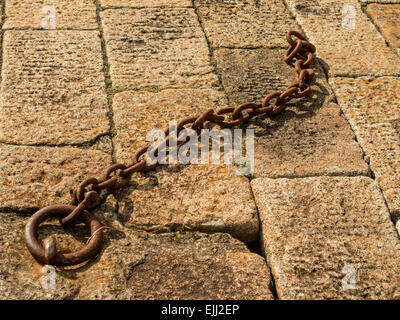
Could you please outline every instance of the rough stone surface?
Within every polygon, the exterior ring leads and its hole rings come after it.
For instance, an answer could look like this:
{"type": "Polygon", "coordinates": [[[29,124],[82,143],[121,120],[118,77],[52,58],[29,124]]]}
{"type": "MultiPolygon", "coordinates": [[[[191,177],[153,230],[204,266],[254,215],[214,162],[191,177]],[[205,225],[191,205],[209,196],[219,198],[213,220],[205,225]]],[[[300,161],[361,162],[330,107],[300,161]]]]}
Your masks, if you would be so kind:
{"type": "Polygon", "coordinates": [[[306,107],[301,102],[296,105],[288,107],[281,115],[272,118],[260,118],[254,121],[247,127],[255,129],[255,154],[254,177],[293,177],[323,175],[344,175],[351,176],[368,174],[368,165],[363,159],[362,152],[347,121],[340,114],[340,108],[335,103],[327,103],[323,105],[316,104],[311,107],[306,107]]]}
{"type": "Polygon", "coordinates": [[[397,49],[400,54],[400,4],[394,5],[370,4],[367,8],[367,12],[371,17],[373,21],[378,27],[387,41],[388,41],[390,45],[397,49]]]}
{"type": "Polygon", "coordinates": [[[164,88],[170,87],[177,88],[208,88],[218,86],[218,78],[213,72],[213,68],[210,64],[209,52],[205,38],[198,21],[196,14],[192,8],[145,8],[141,9],[116,9],[103,11],[101,15],[110,67],[110,71],[112,83],[114,87],[137,88],[147,87],[164,88]]]}
{"type": "Polygon", "coordinates": [[[104,168],[111,164],[111,157],[103,152],[92,150],[84,150],[68,147],[57,148],[49,147],[29,147],[4,145],[0,145],[0,209],[28,209],[42,207],[54,204],[67,204],[71,200],[69,192],[72,188],[76,187],[87,178],[94,176],[100,179],[104,174],[104,168]]]}
{"type": "MultiPolygon", "coordinates": [[[[262,48],[253,50],[239,49],[219,49],[214,52],[218,71],[221,76],[223,86],[228,97],[234,103],[239,104],[250,101],[255,102],[259,102],[270,92],[283,90],[289,85],[294,83],[296,74],[295,70],[284,62],[283,58],[286,50],[280,49],[266,49],[262,48]]],[[[319,73],[316,75],[319,92],[316,98],[320,101],[331,98],[332,92],[326,82],[324,73],[318,63],[314,63],[311,67],[319,73]]]]}
{"type": "Polygon", "coordinates": [[[10,31],[5,32],[4,39],[3,60],[7,62],[3,64],[0,104],[0,142],[22,144],[34,144],[45,143],[55,145],[87,142],[108,131],[109,123],[107,116],[108,109],[104,86],[103,66],[100,42],[97,31],[10,31]]]}
{"type": "MultiPolygon", "coordinates": [[[[169,228],[182,224],[187,225],[194,229],[214,232],[219,231],[228,232],[244,241],[252,241],[256,239],[258,228],[258,220],[247,178],[237,175],[235,166],[231,165],[201,164],[184,165],[180,164],[173,164],[159,166],[156,171],[149,172],[145,175],[134,176],[132,186],[121,193],[119,213],[127,226],[134,227],[158,228],[167,224],[169,228]]],[[[117,132],[114,142],[117,162],[132,163],[132,155],[144,145],[148,131],[154,129],[167,129],[170,121],[179,120],[216,106],[223,106],[226,102],[221,92],[210,90],[166,90],[159,93],[141,92],[127,92],[116,94],[113,103],[115,127],[117,132]]]]}
{"type": "Polygon", "coordinates": [[[290,16],[281,0],[262,0],[230,1],[196,0],[194,3],[197,8],[206,33],[210,42],[213,47],[258,47],[262,46],[266,47],[287,46],[287,42],[285,38],[285,33],[290,29],[296,29],[298,28],[294,20],[290,16]]]}
{"type": "Polygon", "coordinates": [[[385,75],[400,74],[400,60],[385,43],[384,39],[378,32],[373,24],[364,13],[358,1],[354,0],[287,0],[288,5],[290,9],[303,29],[310,41],[316,46],[318,56],[324,60],[326,69],[328,70],[329,74],[334,76],[351,74],[352,75],[385,75]]]}
{"type": "Polygon", "coordinates": [[[263,240],[268,262],[273,276],[277,293],[279,299],[391,299],[399,297],[400,274],[396,271],[400,261],[400,241],[377,185],[371,179],[364,177],[338,177],[332,178],[321,178],[289,179],[254,179],[252,184],[262,223],[263,240]],[[351,285],[350,278],[355,275],[355,287],[350,289],[345,285],[351,285]]]}
{"type": "MultiPolygon", "coordinates": [[[[36,262],[25,248],[23,233],[27,218],[22,218],[12,213],[1,213],[0,218],[0,260],[9,262],[0,264],[0,299],[172,299],[274,299],[270,291],[270,273],[265,261],[261,256],[249,252],[243,244],[226,234],[176,233],[151,235],[129,231],[105,230],[105,246],[99,257],[95,261],[77,269],[66,268],[55,270],[55,290],[43,289],[42,282],[47,283],[43,274],[43,267],[36,262]]],[[[41,239],[51,234],[57,236],[57,244],[60,250],[75,250],[82,247],[88,236],[86,230],[80,227],[69,228],[66,234],[56,222],[42,226],[39,232],[41,239]]]]}
{"type": "Polygon", "coordinates": [[[106,136],[102,136],[96,140],[93,144],[86,147],[87,149],[91,149],[98,150],[102,151],[106,153],[112,154],[112,141],[109,135],[104,135],[106,136]]]}
{"type": "MultiPolygon", "coordinates": [[[[339,114],[340,110],[336,104],[332,103],[333,97],[331,89],[326,81],[324,73],[319,64],[315,63],[312,67],[316,70],[315,80],[312,86],[313,93],[311,97],[298,99],[294,105],[288,107],[283,114],[272,118],[266,117],[258,117],[247,126],[255,130],[255,162],[254,173],[256,177],[264,176],[271,177],[317,175],[332,175],[343,174],[347,175],[368,174],[367,164],[363,161],[361,149],[354,140],[354,135],[345,120],[339,114]]],[[[215,52],[218,68],[220,70],[224,87],[230,100],[238,104],[248,101],[261,101],[268,92],[284,90],[286,86],[294,82],[294,69],[285,64],[282,59],[285,50],[270,50],[266,49],[252,50],[242,50],[220,49],[215,52]]]]}
{"type": "Polygon", "coordinates": [[[126,163],[132,162],[132,157],[134,153],[146,144],[146,138],[149,131],[155,129],[159,129],[163,130],[168,128],[171,122],[177,122],[183,118],[193,116],[212,107],[215,110],[227,104],[226,98],[222,92],[210,89],[182,89],[178,90],[172,89],[168,89],[156,93],[145,91],[127,91],[116,94],[113,100],[114,122],[116,135],[113,139],[115,152],[118,161],[126,163]]]}
{"type": "Polygon", "coordinates": [[[366,3],[384,3],[388,4],[395,3],[400,3],[400,0],[364,0],[361,2],[366,3]]]}
{"type": "Polygon", "coordinates": [[[400,79],[388,77],[373,78],[361,77],[357,79],[341,78],[334,78],[329,80],[334,89],[343,112],[353,129],[361,146],[370,162],[370,166],[384,194],[391,213],[395,214],[400,213],[400,138],[400,101],[399,97],[400,87],[400,79]]]}
{"type": "Polygon", "coordinates": [[[118,7],[137,7],[141,8],[144,7],[191,7],[193,3],[189,0],[101,0],[101,6],[107,8],[118,7]]]}
{"type": "Polygon", "coordinates": [[[24,28],[47,29],[95,29],[98,27],[96,19],[96,7],[93,0],[59,0],[55,1],[33,0],[28,1],[6,0],[5,12],[7,17],[3,27],[5,29],[24,28]]]}

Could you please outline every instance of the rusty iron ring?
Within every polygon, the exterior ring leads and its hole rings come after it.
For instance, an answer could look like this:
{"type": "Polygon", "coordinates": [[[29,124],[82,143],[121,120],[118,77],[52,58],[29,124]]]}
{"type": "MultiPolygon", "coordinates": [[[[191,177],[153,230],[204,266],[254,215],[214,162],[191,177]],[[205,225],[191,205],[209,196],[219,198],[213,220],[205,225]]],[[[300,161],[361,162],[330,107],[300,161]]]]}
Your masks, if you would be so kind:
{"type": "Polygon", "coordinates": [[[90,229],[91,237],[89,242],[85,247],[78,251],[70,253],[60,253],[54,252],[54,255],[49,258],[45,256],[45,250],[38,240],[37,235],[38,229],[41,223],[51,218],[57,218],[61,219],[69,215],[75,208],[75,206],[69,205],[54,205],[43,208],[32,215],[27,224],[25,230],[25,238],[28,249],[35,259],[44,264],[47,264],[61,266],[69,266],[79,264],[95,257],[101,249],[103,237],[102,232],[101,225],[89,212],[85,211],[81,218],[82,222],[90,229]]]}

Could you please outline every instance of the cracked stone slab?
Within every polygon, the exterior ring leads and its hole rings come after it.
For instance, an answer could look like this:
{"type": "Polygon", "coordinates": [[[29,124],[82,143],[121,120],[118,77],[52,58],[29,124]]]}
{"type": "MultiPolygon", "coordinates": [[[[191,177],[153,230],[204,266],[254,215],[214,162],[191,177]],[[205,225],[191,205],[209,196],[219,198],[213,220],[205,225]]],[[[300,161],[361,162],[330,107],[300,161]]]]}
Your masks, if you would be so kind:
{"type": "MultiPolygon", "coordinates": [[[[80,268],[58,268],[47,276],[43,267],[36,262],[26,249],[23,237],[24,228],[28,218],[23,218],[11,213],[1,213],[0,218],[0,259],[8,262],[0,264],[0,299],[74,299],[78,300],[131,299],[261,299],[272,299],[270,272],[263,257],[249,252],[244,244],[226,234],[177,233],[152,235],[132,232],[128,230],[104,230],[105,245],[101,253],[95,260],[80,268]],[[55,280],[53,288],[50,280],[53,274],[55,280]]],[[[56,236],[59,250],[76,250],[82,247],[88,237],[87,231],[80,227],[69,228],[66,233],[55,220],[44,225],[39,229],[40,239],[52,235],[56,236]]]]}
{"type": "Polygon", "coordinates": [[[370,166],[382,190],[392,215],[400,213],[400,127],[400,102],[399,98],[400,86],[400,79],[396,78],[388,77],[371,78],[367,77],[361,77],[356,79],[346,78],[334,78],[329,80],[337,96],[338,101],[346,117],[353,129],[361,146],[370,162],[370,166]]]}
{"type": "Polygon", "coordinates": [[[98,27],[96,19],[96,6],[92,0],[59,0],[54,2],[41,0],[34,0],[22,2],[17,0],[7,0],[5,7],[5,13],[7,18],[2,29],[28,28],[43,29],[95,29],[98,27]]]}
{"type": "Polygon", "coordinates": [[[77,187],[81,182],[90,177],[101,178],[104,174],[104,167],[111,165],[111,156],[102,152],[94,150],[84,150],[76,148],[66,147],[59,148],[49,147],[30,147],[20,146],[0,145],[0,208],[9,208],[22,210],[26,209],[42,207],[54,204],[68,204],[71,200],[69,191],[73,188],[77,187]]]}
{"type": "Polygon", "coordinates": [[[286,32],[291,29],[298,29],[297,25],[286,9],[282,1],[278,0],[264,0],[258,1],[254,0],[238,1],[223,1],[201,0],[195,0],[194,4],[198,10],[200,18],[212,47],[258,47],[262,46],[273,47],[282,46],[286,47],[288,45],[285,37],[286,32]]]}
{"type": "Polygon", "coordinates": [[[136,88],[148,87],[161,89],[166,88],[207,88],[219,86],[218,77],[213,73],[214,69],[210,64],[209,51],[205,38],[193,8],[152,8],[132,9],[127,8],[123,9],[104,10],[101,14],[108,57],[110,65],[110,73],[113,87],[136,88]]]}
{"type": "Polygon", "coordinates": [[[386,44],[383,37],[379,33],[369,19],[362,10],[358,0],[289,0],[287,2],[290,9],[303,29],[309,39],[317,47],[317,54],[325,63],[325,68],[328,70],[329,76],[348,75],[387,75],[400,74],[400,59],[386,44]]]}
{"type": "Polygon", "coordinates": [[[4,33],[3,54],[3,64],[0,104],[0,142],[15,144],[48,144],[55,145],[84,143],[91,141],[100,135],[109,131],[108,109],[103,72],[103,65],[100,41],[98,31],[51,31],[9,30],[4,33]]]}
{"type": "MultiPolygon", "coordinates": [[[[166,232],[177,225],[183,224],[189,226],[193,229],[211,232],[228,232],[243,241],[249,242],[256,240],[258,229],[258,220],[254,203],[247,178],[236,173],[236,167],[231,164],[192,164],[188,165],[178,164],[161,165],[156,170],[143,175],[134,176],[132,186],[121,193],[119,213],[126,226],[151,229],[165,226],[166,232]]],[[[206,109],[225,105],[226,99],[222,93],[214,90],[166,90],[158,93],[144,92],[126,92],[117,94],[113,100],[114,120],[117,134],[114,140],[116,158],[123,163],[132,163],[132,155],[144,145],[148,131],[154,129],[167,129],[170,121],[175,121],[197,114],[206,109]]]]}
{"type": "MultiPolygon", "coordinates": [[[[313,94],[309,97],[295,100],[281,115],[274,117],[258,117],[251,121],[247,128],[255,130],[255,159],[254,176],[259,177],[273,177],[315,175],[368,175],[368,166],[362,158],[362,152],[355,140],[349,125],[340,114],[340,108],[333,102],[333,95],[322,68],[317,62],[311,66],[317,71],[312,87],[313,94]]],[[[215,54],[225,90],[230,100],[238,104],[248,101],[261,101],[268,92],[283,90],[294,81],[295,70],[281,61],[285,50],[256,49],[258,50],[221,49],[215,51],[215,54]]]]}
{"type": "Polygon", "coordinates": [[[189,0],[101,0],[101,6],[105,8],[119,7],[140,7],[138,8],[147,7],[192,7],[192,2],[189,0]]]}
{"type": "Polygon", "coordinates": [[[274,280],[277,293],[279,299],[393,299],[400,296],[400,276],[397,270],[400,260],[400,241],[378,187],[372,179],[365,177],[321,177],[298,179],[254,179],[252,185],[261,220],[265,252],[274,280]]]}
{"type": "Polygon", "coordinates": [[[389,5],[375,4],[369,4],[366,11],[372,19],[374,23],[378,26],[383,35],[390,45],[397,49],[397,51],[400,55],[400,36],[399,38],[400,30],[400,4],[389,5]]]}

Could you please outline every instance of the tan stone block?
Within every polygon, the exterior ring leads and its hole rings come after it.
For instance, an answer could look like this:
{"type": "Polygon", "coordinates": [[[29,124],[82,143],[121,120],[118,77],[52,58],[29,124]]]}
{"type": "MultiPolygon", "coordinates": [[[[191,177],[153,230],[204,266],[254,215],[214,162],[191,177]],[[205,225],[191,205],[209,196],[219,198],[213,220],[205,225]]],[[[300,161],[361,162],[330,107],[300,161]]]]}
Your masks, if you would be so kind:
{"type": "Polygon", "coordinates": [[[5,143],[28,144],[46,144],[57,145],[82,143],[90,141],[109,130],[108,108],[105,90],[100,40],[96,31],[25,31],[6,31],[4,36],[2,81],[1,85],[0,110],[0,141],[5,143]]]}
{"type": "MultiPolygon", "coordinates": [[[[312,96],[295,100],[281,115],[274,117],[257,117],[246,127],[255,129],[255,159],[254,176],[259,177],[289,177],[309,175],[335,175],[342,174],[349,175],[368,174],[368,166],[362,158],[362,151],[354,140],[354,135],[345,120],[339,114],[340,110],[336,104],[332,103],[333,99],[332,91],[326,80],[324,72],[317,62],[311,66],[316,72],[315,79],[312,85],[312,96]]],[[[282,61],[284,50],[259,49],[255,50],[233,49],[221,49],[214,52],[225,90],[230,100],[238,104],[248,101],[259,102],[269,93],[273,91],[281,91],[294,82],[295,70],[282,61]]]]}
{"type": "Polygon", "coordinates": [[[400,3],[400,0],[364,0],[361,2],[366,3],[381,3],[386,4],[384,3],[388,4],[395,3],[400,3]]]}
{"type": "MultiPolygon", "coordinates": [[[[80,269],[55,269],[55,291],[41,286],[44,279],[43,267],[36,262],[26,249],[23,237],[24,228],[27,220],[12,213],[1,213],[0,218],[0,260],[8,262],[0,264],[0,299],[95,299],[141,299],[145,300],[154,299],[274,299],[270,290],[271,281],[269,269],[261,256],[249,252],[245,245],[226,234],[177,233],[152,235],[123,231],[105,229],[105,245],[100,255],[92,262],[80,269]]],[[[40,240],[50,235],[56,235],[58,248],[76,250],[82,247],[89,236],[83,227],[71,227],[67,234],[55,221],[41,227],[40,240]]]]}
{"type": "Polygon", "coordinates": [[[387,47],[383,38],[369,19],[362,10],[359,2],[355,0],[288,0],[288,7],[295,16],[297,21],[302,27],[307,37],[317,47],[317,54],[324,62],[330,76],[349,75],[385,75],[400,74],[400,59],[387,47]]]}
{"type": "MultiPolygon", "coordinates": [[[[244,241],[252,241],[256,239],[258,228],[258,223],[256,211],[247,178],[237,175],[235,166],[231,165],[201,164],[184,165],[180,164],[173,164],[159,166],[157,170],[144,175],[134,176],[132,186],[121,193],[119,213],[126,225],[132,227],[154,229],[169,223],[171,228],[184,224],[198,230],[228,232],[244,241]]],[[[167,129],[171,120],[179,120],[216,106],[223,106],[226,102],[222,92],[210,90],[166,90],[158,93],[142,92],[126,92],[115,95],[113,103],[115,127],[117,132],[114,142],[117,161],[131,164],[134,152],[149,142],[145,143],[147,132],[153,129],[167,129]]]]}
{"type": "Polygon", "coordinates": [[[389,43],[391,45],[396,48],[400,48],[400,36],[399,38],[400,30],[400,5],[389,5],[375,4],[371,4],[367,6],[367,12],[371,17],[373,21],[379,28],[383,35],[389,43]]]}
{"type": "Polygon", "coordinates": [[[219,49],[213,52],[216,60],[218,72],[220,73],[224,89],[227,95],[232,102],[239,104],[249,101],[254,102],[261,101],[269,92],[282,90],[294,82],[296,74],[294,70],[283,61],[285,50],[259,49],[252,50],[242,49],[219,49]]]}
{"type": "Polygon", "coordinates": [[[371,179],[364,177],[321,177],[298,179],[254,179],[252,185],[262,224],[263,239],[267,260],[271,269],[277,293],[279,299],[391,299],[399,297],[400,276],[396,269],[400,262],[400,241],[378,187],[371,179]]]}
{"type": "Polygon", "coordinates": [[[223,92],[210,89],[179,89],[181,90],[168,89],[156,93],[145,91],[127,91],[116,94],[113,101],[114,123],[117,135],[113,138],[115,153],[119,162],[132,162],[132,156],[138,149],[151,142],[146,142],[146,138],[149,131],[155,129],[159,129],[163,130],[168,128],[171,122],[177,122],[184,118],[196,115],[210,108],[216,110],[221,107],[225,106],[227,102],[223,92]]]}
{"type": "Polygon", "coordinates": [[[46,29],[96,29],[98,26],[96,19],[96,6],[92,0],[59,0],[55,1],[33,0],[28,1],[8,0],[5,6],[6,19],[3,28],[6,29],[25,28],[46,29]]]}
{"type": "MultiPolygon", "coordinates": [[[[296,74],[294,68],[286,64],[283,59],[286,50],[280,49],[266,49],[265,48],[252,50],[240,49],[219,49],[214,52],[218,71],[221,75],[222,83],[228,98],[233,102],[239,104],[246,102],[260,102],[268,94],[273,91],[281,91],[295,82],[296,74]]],[[[314,62],[311,67],[316,71],[315,84],[313,88],[314,92],[319,91],[317,95],[312,97],[311,101],[323,101],[332,100],[332,91],[326,81],[325,75],[323,70],[318,63],[314,62]]]]}
{"type": "Polygon", "coordinates": [[[339,114],[340,110],[336,104],[332,103],[321,105],[317,104],[310,108],[300,103],[295,106],[289,106],[281,115],[271,118],[257,118],[249,127],[255,129],[255,156],[254,177],[293,177],[327,175],[345,175],[349,176],[362,175],[368,175],[368,166],[363,158],[362,151],[354,138],[354,134],[346,120],[339,114]]]}
{"type": "Polygon", "coordinates": [[[400,136],[400,102],[399,98],[400,86],[400,79],[388,77],[371,78],[365,77],[361,77],[356,79],[346,78],[331,78],[330,82],[337,96],[339,104],[357,137],[358,141],[363,149],[370,163],[371,168],[384,194],[391,213],[399,213],[400,211],[400,136]]]}
{"type": "Polygon", "coordinates": [[[124,7],[164,7],[162,6],[169,7],[191,7],[193,3],[189,0],[101,0],[101,6],[106,8],[119,7],[117,8],[124,7]]]}
{"type": "Polygon", "coordinates": [[[223,1],[201,0],[195,0],[194,4],[197,8],[206,33],[210,42],[213,47],[265,47],[288,46],[285,36],[286,32],[291,29],[298,29],[297,24],[291,18],[282,1],[278,0],[264,0],[258,1],[254,0],[238,1],[223,1]]]}
{"type": "Polygon", "coordinates": [[[13,209],[31,209],[56,204],[68,204],[71,199],[69,191],[77,186],[87,178],[92,177],[101,178],[104,174],[104,167],[111,165],[111,156],[102,152],[93,150],[84,150],[68,147],[57,148],[53,147],[30,147],[20,146],[0,145],[0,208],[13,209]]]}
{"type": "Polygon", "coordinates": [[[104,33],[110,67],[111,80],[114,87],[135,88],[149,87],[154,88],[210,88],[219,86],[218,79],[210,63],[209,52],[205,38],[193,9],[183,8],[144,8],[140,9],[116,9],[103,11],[101,15],[103,23],[104,33]]]}

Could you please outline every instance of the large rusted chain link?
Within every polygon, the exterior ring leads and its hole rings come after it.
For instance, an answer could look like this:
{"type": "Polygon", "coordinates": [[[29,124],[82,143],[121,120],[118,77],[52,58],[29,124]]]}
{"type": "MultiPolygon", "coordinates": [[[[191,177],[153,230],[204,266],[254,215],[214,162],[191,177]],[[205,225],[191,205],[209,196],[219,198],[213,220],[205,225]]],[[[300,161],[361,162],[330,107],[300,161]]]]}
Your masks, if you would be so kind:
{"type": "MultiPolygon", "coordinates": [[[[121,189],[128,185],[133,174],[137,172],[143,173],[154,169],[158,163],[147,163],[146,159],[141,159],[151,148],[156,153],[164,148],[168,148],[172,133],[169,128],[164,131],[166,137],[162,142],[155,146],[149,144],[138,150],[133,156],[133,161],[129,166],[119,163],[108,166],[102,179],[89,178],[84,181],[75,189],[71,190],[72,199],[69,205],[57,205],[44,208],[33,214],[25,228],[25,237],[28,249],[39,262],[57,266],[66,266],[79,264],[95,257],[102,247],[102,231],[101,224],[87,211],[100,203],[100,192],[105,189],[112,190],[121,189]],[[46,238],[41,245],[37,238],[37,232],[40,224],[53,217],[59,218],[62,225],[73,224],[82,222],[90,229],[91,237],[87,246],[77,252],[61,254],[57,252],[54,238],[46,238]]],[[[214,124],[222,128],[230,128],[244,124],[254,117],[260,115],[275,115],[283,111],[289,101],[309,95],[311,91],[311,84],[315,71],[310,67],[314,56],[315,48],[303,35],[296,31],[289,31],[286,35],[289,46],[284,56],[284,61],[288,64],[293,66],[296,72],[296,81],[281,92],[275,91],[268,94],[260,103],[248,102],[235,107],[231,106],[224,107],[216,111],[209,109],[197,115],[185,118],[177,122],[175,134],[179,135],[182,130],[191,128],[199,135],[206,124],[214,124]]],[[[178,141],[178,145],[184,142],[178,141]]]]}

